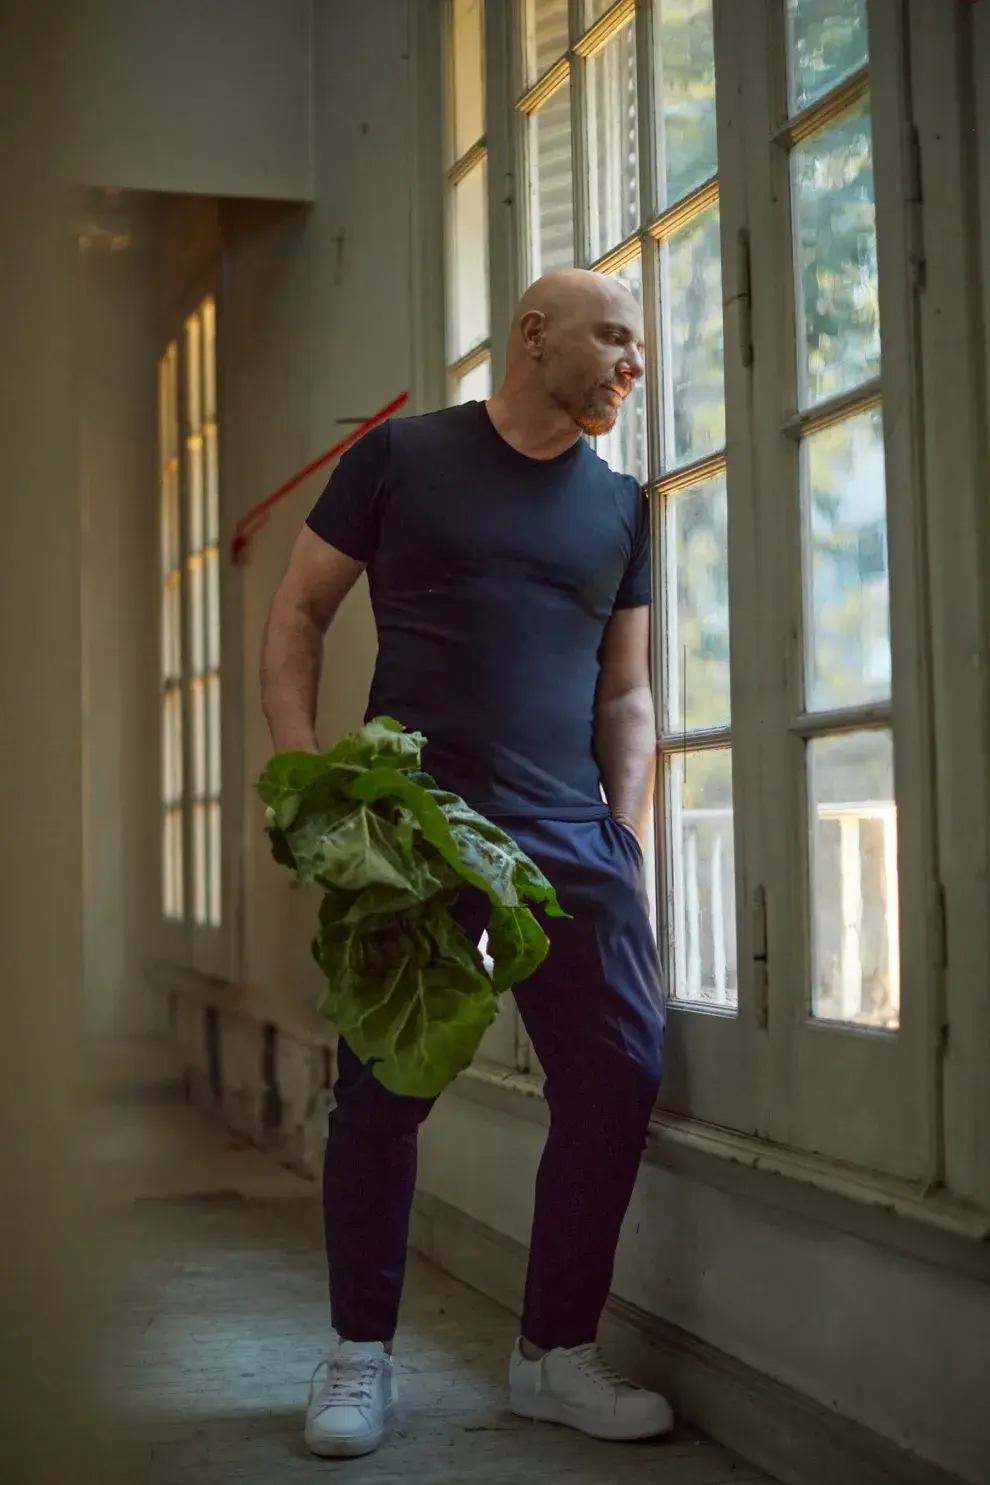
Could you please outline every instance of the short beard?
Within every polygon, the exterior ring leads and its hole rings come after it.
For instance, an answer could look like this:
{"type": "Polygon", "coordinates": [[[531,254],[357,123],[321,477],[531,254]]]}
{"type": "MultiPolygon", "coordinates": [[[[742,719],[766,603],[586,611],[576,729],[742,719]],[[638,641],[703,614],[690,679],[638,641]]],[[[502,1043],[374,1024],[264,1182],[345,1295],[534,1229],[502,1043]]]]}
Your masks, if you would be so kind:
{"type": "Polygon", "coordinates": [[[619,408],[610,408],[606,410],[585,410],[571,414],[574,421],[585,434],[591,437],[597,437],[602,436],[612,431],[618,419],[619,408]]]}
{"type": "Polygon", "coordinates": [[[593,402],[576,405],[572,400],[549,388],[551,398],[584,434],[590,437],[599,437],[612,431],[616,424],[621,406],[595,406],[593,402]]]}

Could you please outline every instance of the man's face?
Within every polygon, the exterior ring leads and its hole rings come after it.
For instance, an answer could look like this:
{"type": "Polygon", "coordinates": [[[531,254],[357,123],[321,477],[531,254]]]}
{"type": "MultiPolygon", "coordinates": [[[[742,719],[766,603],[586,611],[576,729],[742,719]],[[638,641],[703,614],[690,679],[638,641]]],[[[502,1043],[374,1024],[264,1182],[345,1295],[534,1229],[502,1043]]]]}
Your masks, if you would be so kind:
{"type": "Polygon", "coordinates": [[[600,290],[580,297],[571,307],[547,319],[543,342],[542,363],[547,393],[587,435],[599,436],[613,429],[622,403],[643,373],[643,322],[638,305],[621,286],[603,278],[600,290]]]}

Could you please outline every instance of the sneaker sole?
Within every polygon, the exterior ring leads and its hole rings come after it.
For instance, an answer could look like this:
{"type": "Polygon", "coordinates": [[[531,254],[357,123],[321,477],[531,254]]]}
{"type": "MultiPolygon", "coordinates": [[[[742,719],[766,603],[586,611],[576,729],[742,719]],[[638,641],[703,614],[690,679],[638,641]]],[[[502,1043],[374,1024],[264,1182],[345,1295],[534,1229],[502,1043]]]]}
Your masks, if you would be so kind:
{"type": "Polygon", "coordinates": [[[382,1430],[376,1434],[370,1434],[356,1439],[344,1437],[311,1440],[307,1432],[304,1436],[307,1447],[315,1457],[333,1459],[345,1459],[361,1457],[375,1452],[383,1442],[386,1430],[394,1414],[394,1405],[386,1408],[382,1430]]]}
{"type": "Polygon", "coordinates": [[[554,1424],[570,1428],[598,1440],[613,1442],[635,1442],[664,1435],[670,1432],[673,1426],[673,1416],[661,1423],[644,1424],[634,1429],[615,1420],[592,1423],[585,1416],[547,1397],[536,1404],[526,1405],[511,1403],[511,1409],[514,1415],[528,1420],[554,1424]]]}

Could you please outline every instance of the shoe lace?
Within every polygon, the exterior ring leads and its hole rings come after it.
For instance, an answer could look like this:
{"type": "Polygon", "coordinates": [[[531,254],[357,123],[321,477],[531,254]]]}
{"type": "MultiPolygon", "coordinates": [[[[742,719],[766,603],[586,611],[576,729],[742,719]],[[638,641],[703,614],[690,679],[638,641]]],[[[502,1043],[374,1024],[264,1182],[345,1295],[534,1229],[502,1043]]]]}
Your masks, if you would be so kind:
{"type": "Polygon", "coordinates": [[[604,1358],[595,1344],[589,1344],[572,1350],[571,1355],[577,1368],[595,1384],[610,1391],[621,1389],[635,1390],[635,1385],[612,1367],[604,1358]]]}
{"type": "Polygon", "coordinates": [[[354,1405],[361,1406],[371,1401],[381,1362],[374,1358],[353,1357],[345,1358],[330,1357],[325,1359],[318,1364],[311,1376],[308,1405],[312,1408],[318,1375],[325,1370],[326,1376],[319,1400],[320,1411],[333,1406],[354,1405]]]}

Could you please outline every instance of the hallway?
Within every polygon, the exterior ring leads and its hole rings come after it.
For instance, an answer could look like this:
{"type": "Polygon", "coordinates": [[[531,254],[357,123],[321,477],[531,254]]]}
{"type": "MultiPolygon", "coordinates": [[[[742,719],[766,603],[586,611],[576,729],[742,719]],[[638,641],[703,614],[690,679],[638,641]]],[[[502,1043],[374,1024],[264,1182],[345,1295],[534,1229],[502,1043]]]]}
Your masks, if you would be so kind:
{"type": "Polygon", "coordinates": [[[513,1482],[564,1475],[576,1485],[724,1485],[768,1479],[685,1429],[664,1443],[618,1448],[514,1419],[505,1408],[504,1372],[514,1333],[512,1316],[416,1257],[412,1259],[398,1350],[401,1412],[398,1428],[374,1457],[340,1464],[311,1459],[302,1443],[302,1418],[309,1378],[326,1341],[325,1278],[318,1205],[311,1185],[287,1173],[187,1107],[102,1110],[98,1158],[114,1184],[123,1264],[117,1287],[126,1326],[118,1395],[126,1400],[126,1435],[132,1458],[128,1478],[158,1485],[289,1484],[332,1474],[358,1482],[513,1482]]]}

